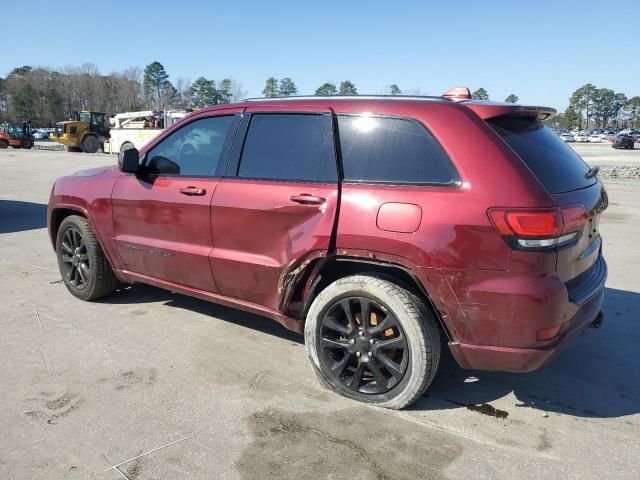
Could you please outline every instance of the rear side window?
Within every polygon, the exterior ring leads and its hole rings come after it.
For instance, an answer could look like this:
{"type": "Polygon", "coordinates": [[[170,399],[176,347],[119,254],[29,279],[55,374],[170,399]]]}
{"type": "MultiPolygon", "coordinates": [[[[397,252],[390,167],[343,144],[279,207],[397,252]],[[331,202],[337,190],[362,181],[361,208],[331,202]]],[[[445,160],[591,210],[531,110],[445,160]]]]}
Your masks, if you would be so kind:
{"type": "Polygon", "coordinates": [[[458,177],[446,153],[434,137],[420,124],[414,120],[366,115],[339,115],[338,120],[340,144],[345,180],[359,182],[376,182],[410,184],[451,184],[457,181],[458,177]]]}
{"type": "Polygon", "coordinates": [[[548,193],[560,193],[584,188],[594,184],[597,180],[585,178],[589,168],[579,155],[553,132],[534,117],[512,116],[504,116],[488,120],[488,123],[515,152],[536,177],[548,193]]]}
{"type": "Polygon", "coordinates": [[[239,166],[238,176],[248,178],[299,181],[338,181],[330,116],[319,114],[252,114],[239,166]]]}

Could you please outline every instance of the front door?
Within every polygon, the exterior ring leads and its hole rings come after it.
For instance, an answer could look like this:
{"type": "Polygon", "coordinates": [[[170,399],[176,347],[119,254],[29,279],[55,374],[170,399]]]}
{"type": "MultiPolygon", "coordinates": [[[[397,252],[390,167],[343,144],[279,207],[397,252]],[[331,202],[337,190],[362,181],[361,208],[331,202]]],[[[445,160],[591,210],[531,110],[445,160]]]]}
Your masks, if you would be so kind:
{"type": "Polygon", "coordinates": [[[212,220],[214,243],[210,261],[217,286],[222,294],[277,310],[282,293],[282,275],[293,268],[301,258],[314,254],[323,255],[329,249],[338,203],[338,178],[336,164],[331,112],[327,109],[281,112],[276,108],[260,107],[246,110],[239,135],[246,131],[242,148],[234,149],[226,179],[222,179],[214,194],[212,206],[212,220]]]}
{"type": "Polygon", "coordinates": [[[219,180],[217,169],[224,166],[233,134],[239,121],[239,116],[233,115],[202,116],[168,132],[152,144],[143,155],[141,174],[123,174],[116,183],[112,195],[115,241],[125,270],[185,286],[212,292],[217,292],[207,258],[212,250],[210,204],[219,180]]]}

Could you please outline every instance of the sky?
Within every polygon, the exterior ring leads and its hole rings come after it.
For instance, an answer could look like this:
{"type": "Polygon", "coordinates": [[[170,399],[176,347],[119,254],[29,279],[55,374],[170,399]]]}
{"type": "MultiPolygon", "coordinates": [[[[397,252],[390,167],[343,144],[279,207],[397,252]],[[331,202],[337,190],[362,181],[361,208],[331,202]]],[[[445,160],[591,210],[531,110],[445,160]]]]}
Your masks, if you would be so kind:
{"type": "Polygon", "coordinates": [[[98,5],[86,1],[66,0],[54,7],[49,0],[2,1],[0,77],[4,77],[16,66],[26,65],[58,68],[94,63],[103,74],[160,61],[174,82],[179,76],[193,80],[200,76],[216,80],[231,77],[242,83],[249,96],[260,96],[267,77],[292,77],[301,94],[312,94],[323,82],[353,81],[360,94],[380,94],[393,82],[405,91],[436,96],[455,86],[487,89],[492,100],[502,100],[514,92],[522,103],[549,106],[564,110],[573,91],[587,82],[631,96],[640,95],[640,0],[619,0],[612,2],[585,0],[437,1],[340,1],[326,0],[313,2],[278,0],[268,2],[197,0],[176,1],[158,0],[106,0],[98,5]]]}

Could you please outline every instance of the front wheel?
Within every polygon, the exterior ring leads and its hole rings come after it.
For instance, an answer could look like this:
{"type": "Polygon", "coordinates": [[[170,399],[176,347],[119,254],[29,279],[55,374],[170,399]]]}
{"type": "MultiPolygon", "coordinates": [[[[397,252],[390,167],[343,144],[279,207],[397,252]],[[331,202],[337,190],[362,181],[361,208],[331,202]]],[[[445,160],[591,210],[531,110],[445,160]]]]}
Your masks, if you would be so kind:
{"type": "Polygon", "coordinates": [[[357,275],[337,280],[321,292],[310,307],[305,326],[305,346],[313,371],[323,385],[346,397],[387,408],[400,409],[409,405],[421,397],[433,379],[438,368],[441,347],[438,326],[431,312],[420,299],[407,290],[392,282],[375,276],[357,275]]]}
{"type": "Polygon", "coordinates": [[[56,250],[59,268],[65,285],[70,292],[79,299],[91,301],[112,293],[117,287],[119,282],[110,265],[87,220],[83,217],[75,215],[70,215],[63,220],[58,230],[56,245],[56,250]]]}
{"type": "Polygon", "coordinates": [[[87,135],[82,142],[82,151],[86,153],[96,153],[100,147],[100,143],[96,137],[92,135],[87,135]]]}

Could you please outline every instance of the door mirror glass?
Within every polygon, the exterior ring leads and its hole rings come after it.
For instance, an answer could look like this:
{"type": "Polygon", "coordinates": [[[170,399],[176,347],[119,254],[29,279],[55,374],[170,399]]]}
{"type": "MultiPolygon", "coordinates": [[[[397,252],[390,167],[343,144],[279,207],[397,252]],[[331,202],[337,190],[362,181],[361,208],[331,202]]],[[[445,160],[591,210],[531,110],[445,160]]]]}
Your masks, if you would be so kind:
{"type": "Polygon", "coordinates": [[[121,171],[127,173],[136,173],[140,170],[139,157],[139,153],[137,149],[131,148],[120,152],[118,156],[118,166],[121,171]]]}
{"type": "Polygon", "coordinates": [[[180,165],[173,161],[167,158],[162,156],[156,155],[149,161],[146,170],[148,174],[153,174],[157,175],[161,174],[176,175],[180,175],[180,165]]]}

